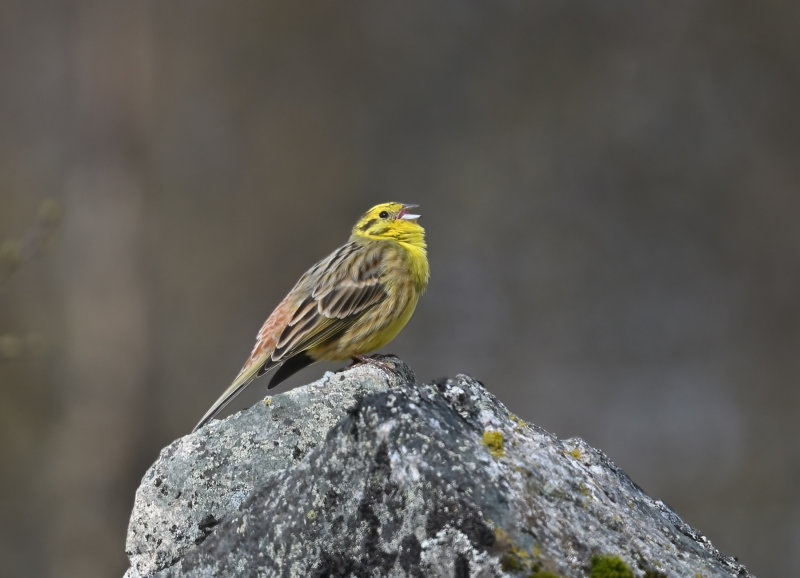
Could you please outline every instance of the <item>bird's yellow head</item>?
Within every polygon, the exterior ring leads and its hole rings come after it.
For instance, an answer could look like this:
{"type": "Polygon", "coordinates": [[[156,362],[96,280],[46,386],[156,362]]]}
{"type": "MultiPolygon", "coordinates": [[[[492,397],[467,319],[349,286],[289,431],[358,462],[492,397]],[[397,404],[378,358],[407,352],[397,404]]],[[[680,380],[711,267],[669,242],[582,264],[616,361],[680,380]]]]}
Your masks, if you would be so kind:
{"type": "Polygon", "coordinates": [[[418,206],[393,202],[376,205],[368,210],[355,225],[351,233],[354,238],[366,238],[378,240],[394,240],[424,252],[426,246],[424,237],[425,233],[424,228],[419,225],[417,219],[421,216],[410,211],[418,206]]]}

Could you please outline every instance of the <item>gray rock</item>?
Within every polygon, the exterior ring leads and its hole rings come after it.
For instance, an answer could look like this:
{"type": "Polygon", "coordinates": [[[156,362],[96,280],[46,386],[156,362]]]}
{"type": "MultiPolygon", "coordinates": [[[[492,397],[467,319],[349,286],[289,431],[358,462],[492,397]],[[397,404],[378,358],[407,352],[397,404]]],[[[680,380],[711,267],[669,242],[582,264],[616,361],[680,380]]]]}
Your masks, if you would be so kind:
{"type": "Polygon", "coordinates": [[[382,358],[393,370],[369,364],[325,376],[317,382],[271,398],[225,420],[216,421],[168,446],[145,476],[137,493],[128,535],[127,552],[132,564],[125,578],[181,576],[529,576],[538,575],[586,576],[595,567],[627,565],[635,576],[752,576],[737,560],[724,556],[661,502],[650,498],[602,453],[578,439],[562,440],[514,416],[476,381],[462,375],[433,384],[416,384],[409,368],[395,357],[382,358]]]}

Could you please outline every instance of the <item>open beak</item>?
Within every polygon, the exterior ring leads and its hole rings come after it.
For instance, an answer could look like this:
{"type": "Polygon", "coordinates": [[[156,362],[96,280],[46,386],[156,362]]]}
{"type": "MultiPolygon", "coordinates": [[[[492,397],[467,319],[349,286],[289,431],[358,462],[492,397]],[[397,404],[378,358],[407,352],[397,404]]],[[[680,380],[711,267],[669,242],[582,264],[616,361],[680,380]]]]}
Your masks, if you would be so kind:
{"type": "Polygon", "coordinates": [[[415,220],[421,217],[419,214],[414,214],[407,212],[411,209],[417,208],[420,205],[414,204],[405,204],[399,212],[397,216],[398,219],[411,220],[415,220]]]}

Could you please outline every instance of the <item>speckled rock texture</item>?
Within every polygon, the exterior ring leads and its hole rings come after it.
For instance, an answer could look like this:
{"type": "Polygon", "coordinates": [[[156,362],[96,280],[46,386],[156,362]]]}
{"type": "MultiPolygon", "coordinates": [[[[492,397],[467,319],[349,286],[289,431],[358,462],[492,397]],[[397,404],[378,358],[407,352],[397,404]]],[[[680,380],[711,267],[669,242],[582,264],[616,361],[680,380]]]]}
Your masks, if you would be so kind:
{"type": "Polygon", "coordinates": [[[478,382],[464,374],[432,384],[417,384],[409,368],[395,357],[384,357],[385,366],[360,365],[264,401],[225,420],[216,421],[168,446],[143,478],[130,521],[127,550],[131,565],[125,578],[196,576],[415,576],[419,577],[600,576],[603,568],[623,568],[618,576],[679,577],[752,576],[737,560],[725,556],[661,502],[650,498],[602,453],[578,439],[562,440],[512,414],[478,382]]]}

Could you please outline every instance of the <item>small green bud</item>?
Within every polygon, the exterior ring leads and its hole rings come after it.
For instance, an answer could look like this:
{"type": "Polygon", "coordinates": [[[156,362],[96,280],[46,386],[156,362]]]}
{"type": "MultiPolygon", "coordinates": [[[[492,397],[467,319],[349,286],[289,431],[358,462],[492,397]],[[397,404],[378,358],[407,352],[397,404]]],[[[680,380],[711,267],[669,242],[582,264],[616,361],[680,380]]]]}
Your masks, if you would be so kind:
{"type": "Polygon", "coordinates": [[[20,243],[15,240],[4,240],[0,245],[0,265],[9,270],[15,269],[20,264],[22,257],[22,248],[20,243]]]}
{"type": "Polygon", "coordinates": [[[43,225],[50,227],[57,225],[61,221],[63,214],[62,208],[59,202],[53,199],[46,199],[39,205],[38,218],[43,225]]]}
{"type": "Polygon", "coordinates": [[[22,344],[22,340],[17,336],[9,334],[0,335],[0,358],[7,359],[18,359],[22,354],[23,347],[22,344]]]}

